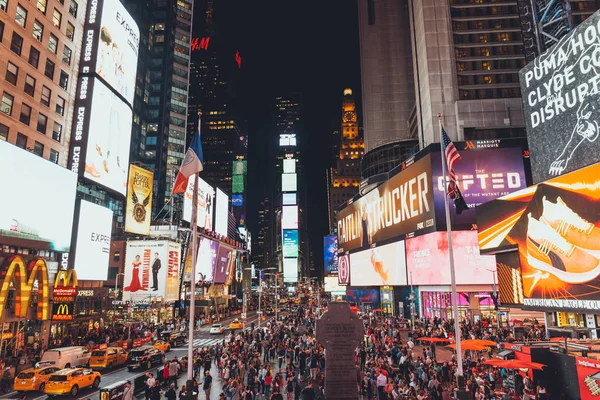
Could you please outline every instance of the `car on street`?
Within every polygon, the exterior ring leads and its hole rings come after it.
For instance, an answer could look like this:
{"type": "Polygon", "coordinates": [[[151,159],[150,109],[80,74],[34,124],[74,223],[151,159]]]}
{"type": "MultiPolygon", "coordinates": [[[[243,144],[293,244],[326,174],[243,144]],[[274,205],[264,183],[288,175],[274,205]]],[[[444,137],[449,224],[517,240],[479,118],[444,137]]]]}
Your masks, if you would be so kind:
{"type": "Polygon", "coordinates": [[[241,329],[243,328],[243,324],[236,318],[229,324],[229,328],[230,330],[241,329]]]}
{"type": "Polygon", "coordinates": [[[160,350],[160,351],[167,352],[171,350],[171,344],[163,340],[157,340],[152,343],[152,346],[160,350]]]}
{"type": "Polygon", "coordinates": [[[220,324],[213,324],[211,327],[209,332],[211,335],[216,334],[221,334],[225,331],[225,327],[224,327],[220,324]]]}
{"type": "Polygon", "coordinates": [[[123,348],[117,347],[107,347],[109,348],[99,349],[93,350],[89,363],[89,367],[95,369],[95,370],[112,368],[118,366],[124,365],[127,360],[127,352],[123,348]]]}
{"type": "Polygon", "coordinates": [[[177,331],[166,331],[161,333],[161,339],[167,342],[172,346],[170,347],[177,347],[185,345],[187,341],[187,336],[177,331]]]}
{"type": "Polygon", "coordinates": [[[43,392],[46,384],[52,373],[59,371],[59,368],[51,366],[46,366],[39,368],[31,368],[20,372],[14,379],[13,389],[21,393],[32,391],[38,391],[43,392]]]}
{"type": "Polygon", "coordinates": [[[76,397],[80,390],[87,387],[92,387],[96,389],[100,386],[101,378],[101,374],[98,372],[88,368],[67,368],[51,374],[44,388],[44,393],[50,397],[57,395],[63,395],[67,394],[73,397],[76,397]]]}
{"type": "Polygon", "coordinates": [[[129,371],[131,371],[137,368],[142,369],[149,369],[156,365],[160,365],[165,363],[165,353],[152,346],[146,345],[141,347],[132,349],[128,354],[127,363],[127,367],[129,371]]]}
{"type": "Polygon", "coordinates": [[[265,314],[268,316],[276,315],[275,314],[275,310],[271,307],[267,307],[265,310],[265,314]]]}

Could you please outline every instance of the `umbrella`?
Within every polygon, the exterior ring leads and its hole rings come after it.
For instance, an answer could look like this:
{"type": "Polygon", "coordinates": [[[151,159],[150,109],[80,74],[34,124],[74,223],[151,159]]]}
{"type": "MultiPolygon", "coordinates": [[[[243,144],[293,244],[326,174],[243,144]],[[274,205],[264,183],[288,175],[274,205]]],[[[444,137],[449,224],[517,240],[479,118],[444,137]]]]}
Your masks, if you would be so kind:
{"type": "Polygon", "coordinates": [[[491,359],[483,362],[482,364],[494,366],[502,368],[513,369],[536,369],[541,370],[547,365],[540,363],[532,362],[520,360],[509,360],[495,359],[491,359]]]}
{"type": "Polygon", "coordinates": [[[471,343],[478,344],[484,346],[493,347],[497,346],[497,343],[493,341],[489,340],[467,340],[462,342],[463,343],[468,343],[473,342],[471,343]]]}
{"type": "Polygon", "coordinates": [[[438,343],[442,342],[447,343],[453,341],[450,339],[445,338],[429,337],[421,337],[416,340],[427,342],[431,342],[438,343]]]}
{"type": "MultiPolygon", "coordinates": [[[[483,345],[475,343],[468,343],[468,341],[464,341],[466,342],[461,342],[461,350],[463,351],[467,350],[478,351],[486,350],[488,346],[483,345]]],[[[452,349],[456,350],[456,344],[451,344],[446,347],[452,348],[452,349]]]]}

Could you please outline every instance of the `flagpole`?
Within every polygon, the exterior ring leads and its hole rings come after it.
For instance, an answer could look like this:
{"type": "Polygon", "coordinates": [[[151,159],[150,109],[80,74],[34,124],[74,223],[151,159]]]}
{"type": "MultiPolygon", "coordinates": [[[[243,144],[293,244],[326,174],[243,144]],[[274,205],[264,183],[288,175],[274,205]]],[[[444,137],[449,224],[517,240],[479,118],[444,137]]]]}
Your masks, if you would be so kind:
{"type": "Polygon", "coordinates": [[[199,181],[198,173],[194,173],[194,182],[192,198],[192,215],[190,224],[192,231],[192,263],[191,268],[190,291],[189,321],[188,350],[187,381],[187,385],[186,389],[189,396],[192,396],[193,384],[193,366],[194,362],[193,353],[194,333],[195,323],[194,319],[195,317],[196,267],[198,248],[197,210],[198,185],[199,181]]]}
{"type": "MultiPolygon", "coordinates": [[[[444,186],[444,191],[445,209],[447,230],[448,248],[450,267],[452,298],[452,304],[454,320],[455,337],[457,358],[457,381],[459,388],[464,385],[463,378],[463,369],[461,345],[461,335],[459,319],[457,291],[456,286],[455,269],[452,239],[452,235],[451,220],[448,195],[446,190],[446,186],[444,186]]],[[[441,114],[438,114],[440,136],[442,167],[442,171],[445,183],[447,183],[447,169],[445,151],[442,135],[442,127],[441,114]]]]}

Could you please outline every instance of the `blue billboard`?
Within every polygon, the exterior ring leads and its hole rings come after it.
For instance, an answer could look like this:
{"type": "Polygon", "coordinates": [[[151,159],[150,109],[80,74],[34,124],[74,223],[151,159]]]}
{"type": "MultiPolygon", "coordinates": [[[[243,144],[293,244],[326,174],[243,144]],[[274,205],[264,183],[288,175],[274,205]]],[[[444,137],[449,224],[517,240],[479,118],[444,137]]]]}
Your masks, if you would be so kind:
{"type": "Polygon", "coordinates": [[[298,258],[298,230],[283,230],[283,258],[298,258]]]}
{"type": "Polygon", "coordinates": [[[325,275],[336,274],[338,273],[338,258],[337,254],[338,250],[337,240],[337,236],[324,236],[324,271],[325,275]]]}
{"type": "Polygon", "coordinates": [[[244,204],[244,198],[242,194],[236,194],[232,195],[232,206],[238,207],[242,207],[244,204]]]}

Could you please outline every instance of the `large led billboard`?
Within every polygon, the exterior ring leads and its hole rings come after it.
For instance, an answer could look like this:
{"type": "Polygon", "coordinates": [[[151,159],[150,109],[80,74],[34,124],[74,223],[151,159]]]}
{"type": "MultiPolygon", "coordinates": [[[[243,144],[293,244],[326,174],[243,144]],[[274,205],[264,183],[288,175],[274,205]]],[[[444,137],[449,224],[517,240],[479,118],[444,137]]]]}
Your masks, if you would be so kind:
{"type": "Polygon", "coordinates": [[[125,231],[143,235],[149,235],[150,231],[151,214],[152,206],[153,178],[153,172],[147,170],[131,164],[129,170],[129,176],[127,188],[127,196],[125,222],[125,231]]]}
{"type": "Polygon", "coordinates": [[[244,198],[242,194],[236,194],[232,195],[232,206],[237,207],[243,207],[244,203],[244,198]]]}
{"type": "MultiPolygon", "coordinates": [[[[409,284],[418,285],[451,285],[447,232],[439,231],[411,238],[406,240],[406,258],[409,280],[409,284]]],[[[462,285],[491,285],[494,281],[494,276],[496,269],[494,256],[484,256],[480,255],[476,231],[452,231],[452,238],[456,283],[462,285]]]]}
{"type": "Polygon", "coordinates": [[[600,134],[600,98],[597,85],[598,69],[598,45],[600,14],[596,12],[563,37],[555,45],[526,65],[519,73],[524,115],[526,123],[527,137],[532,156],[531,164],[534,182],[540,182],[555,176],[575,170],[599,161],[600,145],[598,138],[600,134]]]}
{"type": "MultiPolygon", "coordinates": [[[[213,213],[215,192],[212,186],[211,186],[202,179],[200,177],[197,182],[199,182],[197,196],[197,226],[212,231],[213,229],[213,213]]],[[[188,186],[184,195],[183,212],[183,219],[188,222],[191,222],[192,212],[192,205],[194,180],[193,177],[188,180],[188,186]]]]}
{"type": "Polygon", "coordinates": [[[407,285],[405,255],[405,245],[404,241],[396,242],[350,254],[350,271],[351,283],[355,286],[370,286],[407,285]]]}
{"type": "Polygon", "coordinates": [[[338,256],[337,237],[333,235],[331,236],[324,236],[324,275],[334,274],[338,274],[338,256]]]}
{"type": "Polygon", "coordinates": [[[479,230],[479,244],[482,249],[492,249],[518,246],[523,292],[523,306],[528,309],[549,310],[599,311],[600,307],[598,292],[600,285],[600,232],[597,225],[600,220],[600,192],[598,188],[600,173],[600,164],[594,164],[533,186],[481,205],[477,209],[477,219],[479,230]]]}
{"type": "Polygon", "coordinates": [[[350,257],[347,253],[342,255],[339,255],[338,260],[338,281],[339,285],[343,285],[345,286],[350,284],[350,257]]]}
{"type": "Polygon", "coordinates": [[[282,206],[282,229],[287,229],[298,230],[298,206],[282,206]]]}
{"type": "Polygon", "coordinates": [[[292,147],[297,145],[297,143],[296,134],[280,134],[280,136],[279,143],[280,147],[292,147]]]}
{"type": "Polygon", "coordinates": [[[138,300],[154,298],[169,301],[177,300],[179,291],[179,270],[181,251],[181,244],[164,240],[154,241],[127,241],[125,263],[123,293],[123,300],[138,300]]]}
{"type": "Polygon", "coordinates": [[[284,283],[294,283],[298,281],[298,258],[283,258],[283,265],[284,283]]]}
{"type": "Polygon", "coordinates": [[[244,175],[233,175],[232,180],[232,192],[235,193],[243,193],[244,191],[244,175]]]}
{"type": "Polygon", "coordinates": [[[298,257],[298,249],[299,243],[298,234],[298,230],[294,230],[284,229],[283,232],[283,257],[296,258],[298,257]]]}
{"type": "Polygon", "coordinates": [[[232,248],[221,244],[218,249],[216,266],[214,276],[214,283],[226,283],[231,276],[232,272],[235,268],[236,256],[236,251],[232,248]]]}
{"type": "Polygon", "coordinates": [[[220,235],[227,236],[228,230],[229,203],[229,197],[221,189],[217,188],[216,191],[216,201],[215,224],[215,232],[220,235]]]}
{"type": "Polygon", "coordinates": [[[296,159],[283,159],[283,172],[287,174],[288,173],[296,173],[296,159]]]}
{"type": "Polygon", "coordinates": [[[113,216],[113,211],[107,208],[87,201],[81,200],[80,204],[77,228],[74,265],[79,280],[92,280],[103,281],[107,280],[109,263],[113,216]]]}
{"type": "Polygon", "coordinates": [[[295,193],[283,193],[282,196],[282,204],[285,205],[296,205],[297,203],[297,194],[295,193]]]}
{"type": "Polygon", "coordinates": [[[324,279],[324,290],[325,292],[329,292],[333,294],[345,294],[346,290],[346,286],[340,286],[338,282],[338,277],[336,276],[325,276],[324,279]]]}
{"type": "Polygon", "coordinates": [[[293,173],[285,173],[283,174],[282,175],[282,191],[285,192],[297,192],[297,174],[293,173]]]}
{"type": "Polygon", "coordinates": [[[247,172],[247,161],[245,160],[236,160],[234,161],[233,162],[233,167],[232,169],[233,175],[245,175],[247,172]]]}
{"type": "Polygon", "coordinates": [[[219,243],[202,236],[199,240],[196,268],[196,281],[213,282],[217,261],[219,243]]]}
{"type": "Polygon", "coordinates": [[[139,46],[139,29],[135,21],[119,0],[97,0],[88,2],[88,8],[82,55],[80,63],[80,72],[85,73],[96,72],[106,83],[122,96],[131,106],[133,103],[139,46]]]}
{"type": "Polygon", "coordinates": [[[338,246],[343,252],[356,249],[368,249],[371,245],[384,240],[395,238],[408,233],[417,231],[422,232],[433,231],[435,227],[434,210],[434,195],[430,156],[428,155],[408,167],[403,171],[393,176],[385,183],[374,189],[339,212],[337,221],[338,233],[338,246]]]}
{"type": "Polygon", "coordinates": [[[60,251],[68,251],[71,244],[71,239],[77,182],[76,174],[39,156],[0,140],[0,175],[3,191],[0,197],[0,236],[17,240],[27,240],[36,241],[35,248],[60,251]]]}

